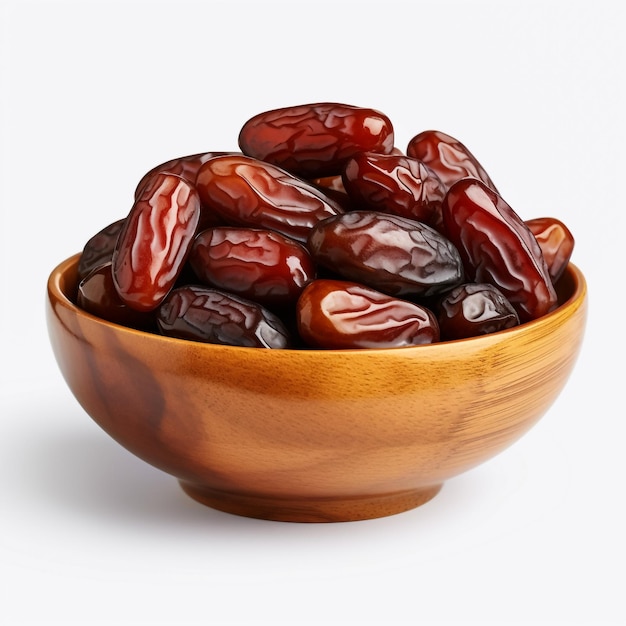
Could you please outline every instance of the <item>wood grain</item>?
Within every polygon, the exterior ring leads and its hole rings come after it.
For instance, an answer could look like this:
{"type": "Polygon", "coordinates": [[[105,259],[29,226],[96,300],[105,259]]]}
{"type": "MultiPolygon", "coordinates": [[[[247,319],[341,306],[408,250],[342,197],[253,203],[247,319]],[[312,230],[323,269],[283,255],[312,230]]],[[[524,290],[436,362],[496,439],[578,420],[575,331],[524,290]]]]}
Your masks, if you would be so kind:
{"type": "Polygon", "coordinates": [[[188,494],[209,506],[241,515],[287,521],[348,521],[389,515],[418,506],[434,497],[445,481],[489,459],[517,440],[543,416],[563,389],[574,366],[583,340],[587,306],[586,282],[580,270],[570,263],[558,286],[560,308],[536,321],[480,338],[395,349],[339,351],[252,349],[197,343],[153,335],[108,323],[79,310],[72,302],[76,287],[77,254],[55,268],[48,281],[47,316],[50,340],[62,374],[81,406],[107,433],[134,454],[178,479],[188,494]]]}

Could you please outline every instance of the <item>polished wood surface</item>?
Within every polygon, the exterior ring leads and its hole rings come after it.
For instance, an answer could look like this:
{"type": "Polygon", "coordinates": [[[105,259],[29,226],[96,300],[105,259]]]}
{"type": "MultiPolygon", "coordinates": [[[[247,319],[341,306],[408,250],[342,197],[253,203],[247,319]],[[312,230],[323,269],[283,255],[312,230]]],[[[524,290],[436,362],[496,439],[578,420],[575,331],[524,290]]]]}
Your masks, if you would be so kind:
{"type": "Polygon", "coordinates": [[[236,514],[283,521],[345,521],[381,517],[414,508],[434,497],[444,482],[494,456],[518,439],[547,411],[565,385],[575,363],[583,339],[587,305],[586,283],[578,268],[570,264],[558,287],[561,306],[542,318],[513,329],[478,338],[406,348],[350,351],[270,350],[196,343],[149,334],[108,323],[79,310],[72,301],[76,287],[77,254],[53,269],[48,282],[47,315],[50,340],[62,374],[81,406],[107,433],[134,454],[178,479],[186,493],[207,505],[236,514]]]}

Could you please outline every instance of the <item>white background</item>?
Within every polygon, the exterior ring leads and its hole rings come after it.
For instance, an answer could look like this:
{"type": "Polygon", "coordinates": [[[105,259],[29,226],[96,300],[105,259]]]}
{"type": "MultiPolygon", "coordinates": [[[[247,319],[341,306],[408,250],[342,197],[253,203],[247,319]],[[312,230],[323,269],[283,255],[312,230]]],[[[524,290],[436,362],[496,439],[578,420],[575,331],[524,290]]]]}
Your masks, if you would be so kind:
{"type": "Polygon", "coordinates": [[[10,626],[22,624],[398,624],[626,624],[624,512],[624,276],[626,137],[626,20],[623,3],[602,1],[314,1],[127,2],[1,2],[1,220],[0,569],[0,621],[10,626]],[[553,407],[530,433],[495,459],[447,483],[439,496],[419,509],[384,519],[329,525],[286,524],[241,518],[210,510],[184,496],[174,479],[134,458],[105,435],[78,406],[61,378],[49,345],[43,311],[46,276],[58,262],[79,250],[90,235],[128,212],[135,184],[147,169],[173,157],[210,150],[235,150],[238,131],[247,118],[266,109],[327,99],[380,109],[393,120],[400,149],[419,131],[436,127],[462,140],[481,161],[509,204],[524,218],[550,214],[566,222],[577,239],[573,260],[587,274],[591,308],[584,347],[569,383],[553,407]]]}

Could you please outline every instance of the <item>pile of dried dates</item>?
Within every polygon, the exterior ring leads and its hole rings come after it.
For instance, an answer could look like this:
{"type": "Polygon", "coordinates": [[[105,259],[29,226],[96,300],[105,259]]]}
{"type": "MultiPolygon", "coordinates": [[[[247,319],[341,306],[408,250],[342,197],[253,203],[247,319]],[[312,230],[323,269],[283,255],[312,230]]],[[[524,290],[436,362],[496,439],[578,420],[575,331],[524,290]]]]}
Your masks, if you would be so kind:
{"type": "Polygon", "coordinates": [[[542,316],[558,306],[554,287],[568,263],[575,244],[565,224],[550,216],[523,221],[501,196],[492,180],[471,152],[458,139],[431,129],[413,136],[404,153],[394,145],[394,129],[388,117],[373,109],[337,103],[315,103],[263,112],[249,119],[239,131],[239,152],[210,152],[177,158],[152,168],[138,183],[130,212],[89,239],[79,259],[77,305],[98,317],[133,328],[189,340],[248,347],[335,349],[382,348],[409,346],[472,337],[503,330],[542,316]]]}

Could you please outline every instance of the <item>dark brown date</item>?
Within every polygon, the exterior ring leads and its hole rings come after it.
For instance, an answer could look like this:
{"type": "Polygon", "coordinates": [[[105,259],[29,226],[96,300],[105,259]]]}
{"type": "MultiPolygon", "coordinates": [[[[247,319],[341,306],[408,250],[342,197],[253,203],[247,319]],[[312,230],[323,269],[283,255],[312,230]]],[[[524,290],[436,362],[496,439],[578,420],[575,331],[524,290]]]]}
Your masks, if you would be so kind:
{"type": "Polygon", "coordinates": [[[355,204],[367,209],[385,212],[421,221],[435,227],[441,224],[441,205],[445,196],[445,189],[436,174],[420,161],[409,157],[397,155],[385,155],[363,152],[351,158],[346,164],[343,174],[344,187],[355,204]]]}
{"type": "Polygon", "coordinates": [[[189,258],[189,263],[200,281],[268,306],[283,306],[295,302],[305,286],[315,278],[315,266],[307,249],[301,244],[274,231],[239,227],[215,227],[201,232],[195,239],[189,258]]]}
{"type": "Polygon", "coordinates": [[[266,161],[305,178],[312,178],[340,174],[346,160],[358,152],[367,151],[390,153],[394,146],[394,133],[392,124],[388,117],[376,110],[338,103],[324,102],[277,109],[255,115],[244,124],[239,135],[239,146],[244,154],[266,161]]]}
{"type": "Polygon", "coordinates": [[[431,311],[417,304],[393,297],[358,283],[340,280],[318,279],[309,284],[302,293],[297,304],[297,318],[299,333],[309,347],[321,349],[356,349],[400,347],[432,343],[439,340],[439,330],[437,320],[431,311]]]}
{"type": "Polygon", "coordinates": [[[86,277],[97,267],[103,264],[111,261],[119,235],[123,227],[125,219],[123,218],[110,224],[91,237],[84,246],[79,260],[77,272],[80,280],[86,277]]]}
{"type": "Polygon", "coordinates": [[[138,311],[125,304],[118,295],[112,278],[111,260],[94,268],[79,284],[77,294],[77,305],[84,310],[98,317],[120,325],[142,330],[155,330],[152,314],[138,311]]]}
{"type": "Polygon", "coordinates": [[[460,283],[463,278],[463,267],[461,257],[455,247],[448,239],[432,228],[420,222],[406,218],[375,211],[356,211],[326,219],[313,228],[309,237],[308,246],[315,261],[346,279],[356,281],[393,296],[413,295],[426,297],[435,295],[460,283]]]}
{"type": "Polygon", "coordinates": [[[445,296],[440,303],[438,317],[441,339],[446,340],[462,339],[492,333],[519,325],[519,318],[513,306],[499,290],[491,284],[483,283],[467,283],[456,287],[445,296]]]}
{"type": "Polygon", "coordinates": [[[566,268],[572,255],[575,244],[574,236],[562,221],[552,217],[544,217],[528,220],[525,222],[528,227],[535,237],[541,249],[549,271],[553,284],[557,282],[566,268]]]}
{"type": "Polygon", "coordinates": [[[447,191],[455,182],[466,177],[472,177],[480,180],[493,190],[497,192],[495,185],[483,167],[465,145],[453,137],[440,131],[432,130],[426,130],[413,137],[409,142],[407,148],[407,155],[421,161],[431,169],[439,178],[447,191]]]}
{"type": "Polygon", "coordinates": [[[288,331],[277,316],[257,303],[220,290],[194,285],[187,285],[173,290],[158,309],[157,324],[162,334],[173,337],[202,342],[235,346],[282,349],[290,347],[291,342],[288,331]]]}
{"type": "Polygon", "coordinates": [[[492,284],[502,291],[518,313],[521,322],[525,322],[544,315],[556,307],[557,299],[543,254],[535,238],[528,227],[506,202],[494,191],[477,179],[468,178],[457,182],[449,189],[443,204],[443,215],[446,233],[457,247],[463,259],[467,275],[475,282],[492,284]]]}
{"type": "Polygon", "coordinates": [[[200,213],[200,200],[194,187],[177,175],[160,173],[150,180],[131,209],[118,240],[112,259],[112,274],[119,297],[129,306],[139,311],[149,311],[157,308],[172,288],[185,263],[195,235],[200,213]]]}
{"type": "Polygon", "coordinates": [[[213,208],[228,224],[275,230],[287,236],[302,242],[306,241],[310,229],[320,220],[343,212],[341,206],[313,185],[275,166],[247,156],[224,156],[211,159],[202,166],[197,175],[196,184],[202,203],[213,208]]]}

